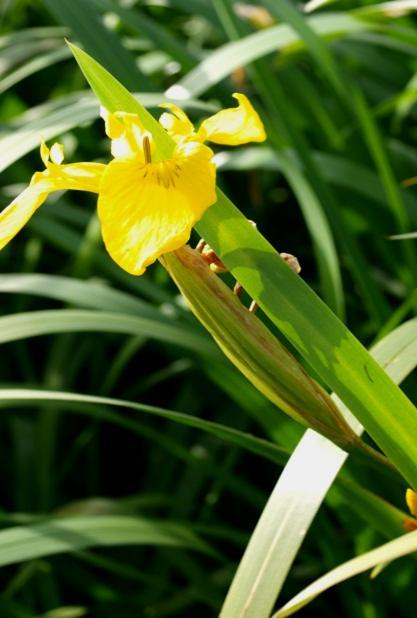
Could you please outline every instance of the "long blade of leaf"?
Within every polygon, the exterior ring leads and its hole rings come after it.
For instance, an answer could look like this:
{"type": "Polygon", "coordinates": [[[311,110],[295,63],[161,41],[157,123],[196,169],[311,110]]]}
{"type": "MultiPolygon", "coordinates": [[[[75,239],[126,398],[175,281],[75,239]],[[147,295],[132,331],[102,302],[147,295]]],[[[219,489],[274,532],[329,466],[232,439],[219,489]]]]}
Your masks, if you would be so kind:
{"type": "Polygon", "coordinates": [[[206,337],[191,329],[189,324],[185,325],[171,323],[163,320],[140,317],[122,313],[76,309],[60,309],[26,312],[0,317],[0,343],[19,340],[30,337],[56,333],[71,332],[106,332],[149,337],[185,347],[201,354],[216,358],[219,354],[213,343],[206,337]]]}
{"type": "Polygon", "coordinates": [[[63,518],[52,519],[46,522],[29,526],[19,526],[0,531],[0,567],[24,561],[60,553],[72,552],[90,547],[124,545],[135,545],[139,544],[185,548],[205,553],[214,554],[209,546],[187,528],[177,524],[124,516],[114,515],[110,516],[99,516],[63,518]]]}
{"type": "Polygon", "coordinates": [[[0,407],[15,407],[28,406],[41,403],[45,405],[54,404],[69,408],[82,414],[89,414],[94,416],[94,409],[98,411],[98,418],[119,424],[134,431],[135,423],[130,419],[126,419],[118,413],[107,411],[106,408],[120,408],[164,418],[174,422],[201,430],[229,443],[244,449],[278,464],[285,463],[289,454],[287,450],[265,440],[225,425],[209,421],[187,414],[130,401],[106,397],[69,392],[28,389],[0,389],[0,407]]]}
{"type": "Polygon", "coordinates": [[[0,275],[0,293],[25,294],[30,294],[58,300],[85,308],[114,312],[127,313],[134,315],[156,319],[160,317],[154,306],[130,294],[125,293],[94,281],[77,280],[73,278],[50,275],[36,274],[22,274],[21,273],[0,275]]]}

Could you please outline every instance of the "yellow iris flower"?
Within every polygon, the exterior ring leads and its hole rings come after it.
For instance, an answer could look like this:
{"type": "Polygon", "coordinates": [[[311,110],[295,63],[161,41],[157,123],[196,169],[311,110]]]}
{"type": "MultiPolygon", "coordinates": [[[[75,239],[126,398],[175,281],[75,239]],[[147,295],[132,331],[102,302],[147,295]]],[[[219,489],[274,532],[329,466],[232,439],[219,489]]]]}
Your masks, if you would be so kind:
{"type": "Polygon", "coordinates": [[[212,161],[213,151],[202,142],[209,141],[219,144],[236,145],[254,141],[264,141],[266,136],[261,120],[245,95],[235,94],[238,107],[223,110],[203,121],[197,132],[185,113],[173,104],[161,105],[170,111],[162,113],[160,123],[173,139],[173,149],[169,158],[161,156],[156,147],[152,135],[146,131],[137,115],[121,112],[112,113],[102,110],[107,135],[111,140],[112,161],[108,164],[90,163],[63,164],[63,147],[55,143],[50,150],[42,143],[41,155],[46,170],[34,174],[29,185],[0,215],[0,250],[12,239],[53,191],[72,189],[98,193],[98,211],[104,243],[109,254],[118,265],[131,274],[139,275],[161,255],[179,248],[188,241],[193,226],[216,200],[215,186],[216,172],[212,161]]]}

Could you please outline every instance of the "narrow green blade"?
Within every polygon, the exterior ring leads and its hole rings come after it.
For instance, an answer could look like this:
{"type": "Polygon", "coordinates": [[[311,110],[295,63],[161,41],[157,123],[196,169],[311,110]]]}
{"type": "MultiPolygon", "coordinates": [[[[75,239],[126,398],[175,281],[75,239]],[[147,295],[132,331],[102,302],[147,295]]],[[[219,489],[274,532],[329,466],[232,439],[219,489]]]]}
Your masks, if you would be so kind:
{"type": "Polygon", "coordinates": [[[379,565],[396,559],[417,551],[417,530],[401,536],[400,537],[377,548],[348,561],[332,570],[325,575],[314,582],[297,595],[277,612],[272,618],[285,618],[291,615],[309,603],[320,594],[326,590],[350,578],[373,568],[379,565]]]}
{"type": "Polygon", "coordinates": [[[147,545],[166,546],[191,549],[206,553],[213,553],[207,545],[186,528],[176,524],[123,516],[109,516],[58,518],[37,525],[14,527],[0,531],[0,567],[24,561],[60,553],[72,552],[90,547],[100,546],[131,545],[143,544],[147,545]]]}

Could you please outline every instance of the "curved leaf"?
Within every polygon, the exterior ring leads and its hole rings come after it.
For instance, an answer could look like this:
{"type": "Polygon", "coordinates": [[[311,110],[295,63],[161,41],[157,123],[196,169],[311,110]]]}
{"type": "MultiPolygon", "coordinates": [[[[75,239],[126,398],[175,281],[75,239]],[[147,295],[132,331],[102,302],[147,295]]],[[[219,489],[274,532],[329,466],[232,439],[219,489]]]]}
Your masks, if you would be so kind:
{"type": "Polygon", "coordinates": [[[0,317],[0,343],[4,343],[42,335],[67,332],[104,332],[147,337],[173,344],[216,358],[219,352],[209,339],[197,332],[193,332],[189,325],[170,324],[168,320],[164,321],[157,319],[143,318],[121,313],[101,311],[70,309],[60,309],[28,312],[0,317]]]}
{"type": "Polygon", "coordinates": [[[358,574],[362,573],[379,565],[407,555],[413,552],[417,551],[417,531],[413,531],[381,546],[344,563],[317,580],[301,592],[271,617],[274,618],[285,618],[291,615],[309,603],[320,594],[326,590],[358,574]]]}

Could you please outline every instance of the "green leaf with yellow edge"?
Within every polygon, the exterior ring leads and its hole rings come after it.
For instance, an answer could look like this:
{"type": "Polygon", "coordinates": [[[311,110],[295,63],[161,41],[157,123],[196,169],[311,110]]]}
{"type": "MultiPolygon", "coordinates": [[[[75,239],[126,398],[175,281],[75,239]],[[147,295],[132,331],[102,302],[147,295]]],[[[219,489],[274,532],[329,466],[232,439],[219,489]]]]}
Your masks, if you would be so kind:
{"type": "MultiPolygon", "coordinates": [[[[412,487],[417,488],[417,443],[414,437],[417,433],[417,416],[415,407],[345,326],[302,280],[287,267],[276,250],[249,222],[219,189],[217,203],[208,209],[196,227],[251,297],[255,299],[266,314],[323,380],[343,401],[363,425],[375,441],[398,468],[412,487]]],[[[74,55],[91,86],[103,105],[113,112],[118,110],[137,113],[147,130],[151,132],[161,154],[169,156],[174,144],[158,123],[134,98],[122,85],[86,53],[72,45],[74,55]]]]}

